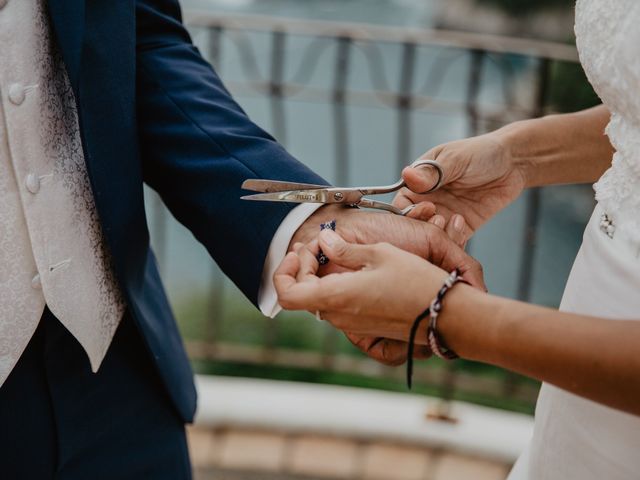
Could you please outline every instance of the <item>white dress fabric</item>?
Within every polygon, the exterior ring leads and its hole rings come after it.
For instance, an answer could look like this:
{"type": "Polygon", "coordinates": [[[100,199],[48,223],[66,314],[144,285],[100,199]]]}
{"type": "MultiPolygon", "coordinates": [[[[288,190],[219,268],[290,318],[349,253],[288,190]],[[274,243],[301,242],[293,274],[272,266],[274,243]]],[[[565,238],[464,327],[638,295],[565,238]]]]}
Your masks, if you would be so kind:
{"type": "MultiPolygon", "coordinates": [[[[606,132],[617,151],[611,167],[595,185],[598,204],[586,229],[582,245],[575,262],[565,290],[560,309],[564,311],[613,319],[640,320],[640,2],[636,0],[578,0],[576,8],[576,36],[581,61],[589,79],[599,96],[612,112],[612,118],[606,132]],[[601,225],[603,213],[607,216],[614,228],[608,235],[601,225]]],[[[640,417],[627,414],[579,397],[547,384],[543,384],[536,409],[535,429],[531,443],[514,467],[508,480],[623,480],[640,479],[640,417]]]]}

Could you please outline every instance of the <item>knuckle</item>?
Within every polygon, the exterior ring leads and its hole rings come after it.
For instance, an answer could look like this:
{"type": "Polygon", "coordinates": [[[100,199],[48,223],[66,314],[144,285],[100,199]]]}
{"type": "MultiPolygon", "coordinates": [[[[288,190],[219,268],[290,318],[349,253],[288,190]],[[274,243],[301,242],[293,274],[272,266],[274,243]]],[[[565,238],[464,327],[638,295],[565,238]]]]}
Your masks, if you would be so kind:
{"type": "Polygon", "coordinates": [[[375,263],[383,259],[388,255],[391,248],[391,244],[384,242],[386,243],[379,243],[374,245],[370,247],[369,251],[367,253],[369,260],[375,263]]]}
{"type": "Polygon", "coordinates": [[[320,303],[327,306],[329,310],[337,312],[342,312],[348,304],[347,294],[348,292],[338,290],[334,285],[330,287],[322,290],[318,296],[320,303]]]}
{"type": "Polygon", "coordinates": [[[405,362],[402,353],[398,348],[394,348],[387,340],[382,343],[382,357],[387,365],[392,366],[398,366],[405,362]]]}
{"type": "Polygon", "coordinates": [[[350,249],[349,245],[345,242],[341,242],[337,244],[336,244],[333,249],[335,254],[341,257],[344,256],[348,254],[350,249]]]}
{"type": "Polygon", "coordinates": [[[279,299],[279,303],[282,308],[286,310],[290,310],[293,309],[293,304],[288,298],[281,296],[279,299]]]}
{"type": "Polygon", "coordinates": [[[484,267],[476,258],[472,257],[471,258],[471,263],[472,265],[478,272],[483,273],[484,271],[484,267]]]}
{"type": "Polygon", "coordinates": [[[354,345],[363,351],[366,352],[368,351],[369,347],[367,344],[367,339],[364,337],[356,337],[358,338],[350,339],[354,345]]]}
{"type": "Polygon", "coordinates": [[[279,296],[278,300],[280,304],[281,307],[287,310],[292,310],[296,308],[297,306],[296,302],[293,299],[289,294],[285,293],[279,296]]]}
{"type": "Polygon", "coordinates": [[[434,147],[429,150],[422,155],[419,159],[420,160],[436,160],[442,152],[444,147],[445,146],[441,144],[434,147]]]}
{"type": "MultiPolygon", "coordinates": [[[[338,315],[324,314],[323,319],[330,323],[333,327],[339,330],[344,330],[349,327],[348,323],[340,316],[338,315]]],[[[360,345],[356,344],[357,348],[361,348],[360,345]]]]}
{"type": "Polygon", "coordinates": [[[395,367],[401,366],[404,362],[404,360],[400,358],[396,357],[392,357],[394,358],[387,359],[386,363],[388,366],[395,367]]]}

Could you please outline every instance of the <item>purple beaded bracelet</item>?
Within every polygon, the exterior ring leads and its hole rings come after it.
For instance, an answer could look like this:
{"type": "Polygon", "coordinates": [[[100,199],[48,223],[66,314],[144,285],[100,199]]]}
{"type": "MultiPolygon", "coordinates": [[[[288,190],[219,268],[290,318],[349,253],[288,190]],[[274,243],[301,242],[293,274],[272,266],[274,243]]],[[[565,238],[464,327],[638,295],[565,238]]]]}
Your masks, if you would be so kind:
{"type": "Polygon", "coordinates": [[[434,354],[440,358],[447,360],[451,360],[460,358],[455,352],[445,347],[437,330],[437,320],[443,306],[442,301],[449,290],[457,283],[464,281],[462,278],[458,269],[456,269],[449,276],[429,307],[429,316],[430,318],[427,333],[429,347],[434,354]]]}

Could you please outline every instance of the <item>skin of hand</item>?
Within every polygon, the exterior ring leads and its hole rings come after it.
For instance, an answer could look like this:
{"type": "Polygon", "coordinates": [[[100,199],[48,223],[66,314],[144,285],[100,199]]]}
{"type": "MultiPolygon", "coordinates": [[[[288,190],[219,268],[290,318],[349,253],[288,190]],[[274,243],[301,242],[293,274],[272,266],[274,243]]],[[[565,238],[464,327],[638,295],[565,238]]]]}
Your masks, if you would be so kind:
{"type": "MultiPolygon", "coordinates": [[[[364,245],[349,243],[333,231],[322,231],[318,241],[307,245],[297,244],[294,249],[285,259],[275,274],[274,281],[280,303],[285,309],[298,310],[321,311],[324,319],[339,329],[363,337],[382,337],[404,342],[408,339],[409,327],[412,321],[428,304],[435,295],[448,275],[447,271],[434,265],[412,253],[401,250],[387,243],[364,245]],[[341,272],[318,277],[319,267],[316,256],[320,248],[334,265],[342,267],[341,272]],[[417,296],[424,298],[423,304],[416,307],[414,300],[417,296]],[[420,278],[421,282],[408,282],[412,278],[420,278]]],[[[469,260],[474,271],[470,276],[478,282],[479,265],[469,260]]],[[[449,269],[452,264],[451,260],[435,255],[436,260],[449,269]]],[[[426,343],[426,336],[421,336],[422,343],[426,343]]]]}
{"type": "MultiPolygon", "coordinates": [[[[435,258],[438,262],[446,258],[452,269],[457,267],[470,272],[473,281],[481,288],[485,288],[480,265],[475,260],[464,253],[446,234],[442,229],[432,223],[424,222],[433,216],[434,206],[428,202],[416,205],[413,212],[414,218],[406,218],[386,213],[373,212],[336,206],[325,206],[316,211],[296,232],[291,241],[289,250],[300,244],[312,244],[318,236],[320,224],[335,219],[337,223],[337,231],[350,242],[361,244],[371,244],[381,242],[388,242],[424,258],[435,258]]],[[[379,337],[369,337],[356,334],[347,330],[345,334],[351,343],[375,360],[388,365],[400,365],[406,361],[407,347],[405,342],[379,337]]],[[[322,275],[344,271],[345,268],[330,262],[327,266],[321,267],[318,274],[322,275]]],[[[428,349],[417,348],[415,353],[417,358],[424,358],[430,355],[428,349]]]]}
{"type": "MultiPolygon", "coordinates": [[[[452,142],[435,147],[424,154],[420,159],[430,159],[438,161],[442,166],[445,173],[442,186],[438,191],[425,195],[413,193],[428,190],[437,180],[436,172],[432,169],[406,167],[402,174],[407,186],[398,193],[394,201],[395,205],[401,208],[419,202],[431,201],[437,213],[430,221],[442,226],[457,243],[464,244],[479,227],[517,198],[526,186],[525,172],[512,161],[500,137],[494,133],[452,142]]],[[[413,211],[408,215],[413,218],[413,211]]]]}
{"type": "MultiPolygon", "coordinates": [[[[640,373],[640,358],[637,354],[637,346],[640,341],[640,322],[600,318],[563,312],[493,296],[464,284],[458,284],[444,298],[444,307],[438,319],[438,330],[446,345],[464,358],[494,365],[544,381],[580,396],[640,416],[640,382],[636,381],[640,373]]],[[[382,336],[401,341],[407,340],[413,319],[429,305],[446,278],[448,268],[441,269],[418,257],[387,244],[361,245],[346,243],[337,233],[321,232],[318,245],[300,246],[287,256],[273,278],[281,304],[288,309],[320,310],[324,318],[339,328],[370,337],[382,336]],[[315,257],[319,247],[333,262],[353,271],[317,277],[318,265],[315,257]]],[[[416,337],[418,343],[426,343],[426,321],[416,337]]]]}
{"type": "MultiPolygon", "coordinates": [[[[322,207],[309,217],[293,236],[289,248],[290,252],[296,244],[311,245],[320,232],[320,224],[336,219],[336,231],[346,242],[363,245],[369,245],[379,243],[387,243],[449,269],[458,268],[470,275],[470,282],[484,289],[481,266],[461,249],[440,227],[424,220],[433,214],[433,207],[427,204],[418,204],[414,210],[419,212],[420,218],[410,218],[383,212],[369,211],[332,205],[322,207]]],[[[323,275],[341,270],[338,265],[330,263],[320,268],[319,273],[323,275]]]]}
{"type": "Polygon", "coordinates": [[[431,202],[437,211],[430,221],[443,227],[457,243],[462,244],[483,224],[518,197],[524,188],[565,183],[590,183],[598,179],[610,165],[614,151],[604,131],[610,117],[608,109],[602,105],[583,111],[516,122],[490,133],[437,146],[420,157],[438,161],[444,169],[443,185],[438,191],[425,195],[414,193],[427,191],[437,180],[434,169],[406,168],[402,173],[408,187],[399,192],[393,204],[401,208],[420,202],[431,202]]]}

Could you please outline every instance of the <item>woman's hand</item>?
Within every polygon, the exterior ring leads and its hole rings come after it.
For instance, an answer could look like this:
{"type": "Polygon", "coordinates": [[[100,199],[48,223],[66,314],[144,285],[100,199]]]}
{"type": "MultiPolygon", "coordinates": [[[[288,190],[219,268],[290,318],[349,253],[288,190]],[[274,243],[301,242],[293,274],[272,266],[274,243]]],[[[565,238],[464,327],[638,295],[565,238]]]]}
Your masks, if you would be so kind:
{"type": "Polygon", "coordinates": [[[438,191],[424,195],[413,192],[423,192],[431,188],[437,179],[433,168],[406,168],[403,172],[403,177],[408,187],[400,191],[393,203],[400,208],[421,202],[429,201],[434,204],[437,214],[431,221],[444,227],[449,235],[459,244],[464,244],[478,228],[519,196],[526,184],[524,170],[514,162],[498,131],[493,133],[441,145],[432,149],[423,155],[420,159],[430,159],[438,161],[444,169],[444,183],[438,191]]]}
{"type": "MultiPolygon", "coordinates": [[[[465,268],[470,258],[447,235],[442,228],[426,223],[435,213],[435,206],[428,201],[416,205],[412,213],[412,219],[389,214],[368,212],[361,210],[349,209],[339,206],[325,206],[314,213],[296,233],[292,239],[290,250],[297,244],[305,244],[316,245],[309,248],[317,248],[318,225],[337,218],[338,233],[349,242],[369,244],[387,242],[439,263],[445,258],[449,261],[448,269],[465,268]]],[[[400,365],[406,361],[407,345],[402,342],[379,337],[368,337],[345,332],[348,339],[359,349],[375,360],[386,365],[400,365]]],[[[346,270],[335,262],[331,262],[320,269],[320,276],[346,270]]],[[[477,269],[469,269],[471,281],[476,282],[479,287],[484,288],[482,273],[478,265],[477,269]]],[[[428,357],[429,351],[418,348],[413,352],[416,358],[428,357]]]]}
{"type": "MultiPolygon", "coordinates": [[[[432,201],[438,213],[430,221],[444,228],[458,244],[463,243],[483,224],[518,197],[524,188],[567,183],[591,183],[597,180],[610,165],[614,149],[603,132],[611,117],[608,109],[602,105],[584,111],[515,122],[491,133],[438,146],[424,154],[421,158],[439,161],[444,170],[444,183],[441,189],[431,194],[423,195],[413,192],[424,192],[431,188],[437,179],[432,168],[406,168],[402,176],[409,187],[399,192],[394,202],[400,208],[423,201],[432,201]]],[[[420,207],[429,211],[427,205],[420,207]]]]}
{"type": "MultiPolygon", "coordinates": [[[[408,339],[410,326],[416,316],[426,308],[442,285],[448,274],[450,260],[445,256],[437,259],[445,269],[440,268],[417,256],[387,244],[361,245],[348,243],[333,231],[323,231],[320,235],[318,244],[310,249],[299,244],[286,258],[273,278],[281,306],[287,309],[296,310],[320,311],[323,317],[339,329],[359,337],[385,338],[404,341],[408,339]],[[321,248],[334,264],[350,271],[318,277],[317,248],[321,248]]],[[[480,265],[469,256],[465,263],[456,262],[468,278],[474,278],[476,283],[481,283],[480,265]]],[[[451,241],[451,249],[459,249],[451,241]]]]}

